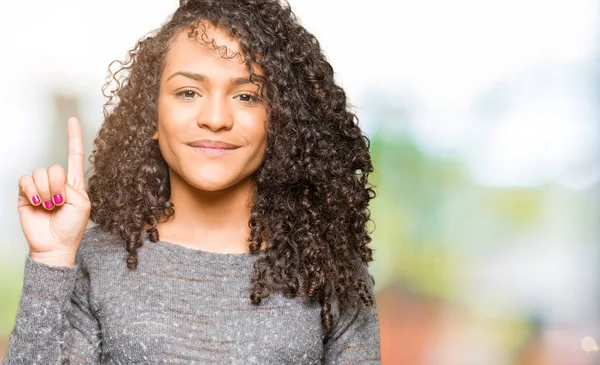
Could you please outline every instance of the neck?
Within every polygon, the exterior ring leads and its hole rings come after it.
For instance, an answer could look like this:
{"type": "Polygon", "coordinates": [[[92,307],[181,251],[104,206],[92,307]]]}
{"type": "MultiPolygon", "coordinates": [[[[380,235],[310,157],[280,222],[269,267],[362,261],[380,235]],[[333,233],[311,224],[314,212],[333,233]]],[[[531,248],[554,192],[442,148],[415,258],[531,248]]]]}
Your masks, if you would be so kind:
{"type": "Polygon", "coordinates": [[[170,201],[174,204],[174,215],[158,225],[160,239],[182,244],[186,246],[213,251],[224,252],[247,252],[250,229],[248,225],[250,217],[251,203],[255,190],[255,181],[251,176],[235,185],[219,191],[202,191],[190,185],[175,172],[170,170],[171,197],[170,201]]]}

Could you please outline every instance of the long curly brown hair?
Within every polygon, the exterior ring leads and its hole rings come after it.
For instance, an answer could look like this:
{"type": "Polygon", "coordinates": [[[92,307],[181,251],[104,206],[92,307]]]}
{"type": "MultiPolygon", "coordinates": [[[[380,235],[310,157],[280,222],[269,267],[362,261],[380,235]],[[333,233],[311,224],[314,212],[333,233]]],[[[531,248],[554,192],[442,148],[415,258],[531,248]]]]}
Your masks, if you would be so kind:
{"type": "MultiPolygon", "coordinates": [[[[321,50],[318,40],[302,26],[288,4],[273,0],[185,0],[161,28],[138,41],[125,62],[116,61],[111,64],[104,92],[116,83],[104,107],[104,122],[94,142],[95,148],[89,159],[93,167],[88,185],[88,193],[92,203],[91,220],[103,228],[121,234],[128,252],[127,267],[133,270],[138,266],[137,249],[143,245],[143,230],[154,243],[159,240],[157,223],[173,215],[175,207],[170,200],[169,168],[162,156],[157,142],[151,139],[156,127],[159,84],[165,57],[175,36],[183,30],[200,42],[211,44],[201,25],[208,23],[216,26],[239,41],[241,52],[253,80],[259,84],[268,106],[268,130],[265,157],[255,173],[256,190],[249,222],[251,233],[248,239],[250,252],[257,254],[251,279],[250,300],[255,304],[279,289],[287,297],[300,297],[304,302],[318,299],[322,307],[321,316],[323,326],[328,333],[333,325],[332,304],[335,299],[342,312],[352,303],[362,302],[368,307],[374,304],[371,275],[362,275],[368,262],[373,261],[369,228],[370,216],[368,204],[376,195],[367,178],[373,169],[369,152],[370,141],[358,126],[358,118],[349,109],[344,90],[334,82],[334,71],[321,50]],[[254,73],[255,64],[261,67],[263,76],[254,73]],[[120,66],[117,71],[110,71],[115,62],[120,66]],[[260,251],[264,240],[267,249],[260,251]]],[[[230,57],[226,49],[213,43],[223,57],[230,57]]]]}

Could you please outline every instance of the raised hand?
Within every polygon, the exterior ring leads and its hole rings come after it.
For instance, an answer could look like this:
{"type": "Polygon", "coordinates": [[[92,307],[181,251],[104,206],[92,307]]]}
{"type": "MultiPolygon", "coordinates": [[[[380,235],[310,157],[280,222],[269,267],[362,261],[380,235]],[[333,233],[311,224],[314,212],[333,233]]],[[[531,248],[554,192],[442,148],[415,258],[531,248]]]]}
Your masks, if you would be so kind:
{"type": "Polygon", "coordinates": [[[18,209],[21,226],[29,245],[29,255],[31,259],[44,263],[57,266],[74,266],[76,254],[86,229],[91,209],[91,204],[85,188],[84,171],[83,167],[84,157],[81,128],[79,120],[72,116],[68,121],[68,171],[66,175],[63,166],[56,164],[51,166],[47,169],[42,167],[36,168],[31,175],[24,175],[19,179],[18,209]]]}

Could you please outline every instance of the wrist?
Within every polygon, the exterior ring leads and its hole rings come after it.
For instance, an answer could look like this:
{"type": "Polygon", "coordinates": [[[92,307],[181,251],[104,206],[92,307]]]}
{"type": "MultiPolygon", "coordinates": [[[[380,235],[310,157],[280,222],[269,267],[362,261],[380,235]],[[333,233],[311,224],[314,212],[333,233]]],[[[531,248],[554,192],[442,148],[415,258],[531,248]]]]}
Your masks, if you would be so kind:
{"type": "Polygon", "coordinates": [[[30,252],[29,257],[34,261],[53,266],[62,266],[71,267],[75,266],[75,254],[66,253],[62,252],[42,252],[44,253],[36,252],[30,252]]]}

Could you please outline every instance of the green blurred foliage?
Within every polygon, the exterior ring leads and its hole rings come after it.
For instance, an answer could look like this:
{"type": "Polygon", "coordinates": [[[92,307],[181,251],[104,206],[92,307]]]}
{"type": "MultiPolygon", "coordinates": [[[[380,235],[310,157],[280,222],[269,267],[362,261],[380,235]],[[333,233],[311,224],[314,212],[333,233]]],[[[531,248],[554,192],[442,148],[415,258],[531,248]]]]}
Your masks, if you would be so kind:
{"type": "Polygon", "coordinates": [[[4,278],[2,285],[0,285],[0,338],[7,338],[12,330],[20,298],[20,294],[23,284],[23,269],[15,268],[13,264],[9,260],[12,258],[14,262],[14,254],[4,255],[0,258],[0,277],[4,278]]]}
{"type": "Polygon", "coordinates": [[[393,282],[401,284],[423,294],[447,300],[451,299],[461,269],[473,254],[495,244],[501,238],[510,245],[510,235],[517,235],[531,228],[544,213],[544,192],[540,189],[502,189],[481,186],[473,183],[459,158],[451,156],[442,157],[429,155],[404,133],[391,133],[382,127],[370,135],[371,149],[374,167],[370,180],[377,194],[371,205],[371,218],[374,222],[373,245],[375,251],[374,274],[382,285],[393,282]]]}

